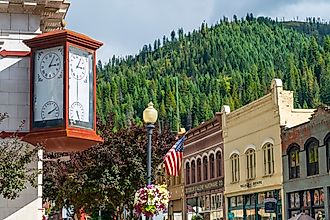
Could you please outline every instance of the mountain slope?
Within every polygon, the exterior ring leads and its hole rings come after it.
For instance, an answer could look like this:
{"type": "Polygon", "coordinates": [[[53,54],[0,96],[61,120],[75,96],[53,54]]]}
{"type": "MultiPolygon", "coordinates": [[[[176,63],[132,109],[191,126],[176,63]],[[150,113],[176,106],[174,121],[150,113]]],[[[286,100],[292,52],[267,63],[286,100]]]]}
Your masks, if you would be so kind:
{"type": "Polygon", "coordinates": [[[295,92],[295,107],[314,107],[322,102],[330,105],[330,37],[326,36],[320,41],[314,37],[286,27],[280,23],[253,19],[232,22],[221,21],[216,25],[209,27],[203,23],[199,30],[184,34],[182,28],[176,32],[172,31],[169,39],[165,37],[157,40],[151,45],[145,45],[137,57],[129,56],[125,58],[113,58],[105,65],[98,64],[98,79],[97,98],[98,114],[102,120],[112,112],[117,127],[124,126],[132,119],[140,122],[142,113],[148,102],[152,100],[159,111],[160,123],[169,123],[175,130],[178,119],[187,128],[194,126],[212,117],[214,112],[219,111],[222,105],[229,104],[234,109],[244,105],[266,94],[272,78],[281,78],[284,83],[284,87],[295,92]],[[178,77],[179,87],[179,96],[180,120],[176,117],[175,77],[178,77]]]}

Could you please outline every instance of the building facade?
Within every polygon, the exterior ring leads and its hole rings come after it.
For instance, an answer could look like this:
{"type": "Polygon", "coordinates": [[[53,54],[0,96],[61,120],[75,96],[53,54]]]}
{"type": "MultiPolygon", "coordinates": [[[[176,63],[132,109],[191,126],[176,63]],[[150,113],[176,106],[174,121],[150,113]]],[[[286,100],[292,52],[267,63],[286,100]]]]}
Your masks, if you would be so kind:
{"type": "Polygon", "coordinates": [[[285,218],[289,218],[299,213],[303,212],[318,220],[325,219],[329,220],[330,212],[329,207],[330,195],[330,109],[327,107],[319,107],[308,122],[296,126],[291,128],[283,128],[282,135],[282,151],[285,201],[286,207],[285,218]]]}
{"type": "Polygon", "coordinates": [[[190,220],[192,216],[198,213],[203,215],[205,220],[217,220],[224,219],[225,216],[223,194],[224,188],[223,157],[223,147],[221,121],[221,113],[216,113],[214,118],[188,131],[185,144],[183,160],[184,170],[184,177],[185,207],[186,219],[190,220]]]}
{"type": "Polygon", "coordinates": [[[283,219],[283,189],[281,138],[281,126],[285,126],[290,127],[307,121],[314,110],[298,110],[293,108],[293,92],[283,90],[281,79],[274,79],[271,84],[271,92],[263,97],[232,112],[230,112],[229,106],[223,106],[222,123],[224,138],[224,161],[225,183],[225,197],[227,205],[227,219],[240,219],[244,220],[251,219],[255,220],[274,219],[278,220],[283,219]]]}
{"type": "MultiPolygon", "coordinates": [[[[29,107],[30,81],[29,75],[30,69],[30,49],[21,41],[32,38],[44,32],[50,31],[62,28],[63,20],[70,4],[65,0],[43,0],[33,1],[23,0],[19,1],[13,0],[8,0],[0,2],[0,113],[9,113],[9,118],[3,121],[0,125],[0,138],[6,137],[19,128],[21,121],[26,121],[21,132],[29,132],[29,121],[30,105],[29,107]]],[[[20,197],[14,200],[7,200],[0,197],[0,219],[12,220],[21,219],[33,220],[42,218],[42,176],[39,174],[38,181],[39,185],[37,189],[30,187],[23,191],[20,197]]],[[[40,160],[35,166],[42,169],[42,163],[40,160]]],[[[40,152],[40,158],[43,154],[40,152]]]]}

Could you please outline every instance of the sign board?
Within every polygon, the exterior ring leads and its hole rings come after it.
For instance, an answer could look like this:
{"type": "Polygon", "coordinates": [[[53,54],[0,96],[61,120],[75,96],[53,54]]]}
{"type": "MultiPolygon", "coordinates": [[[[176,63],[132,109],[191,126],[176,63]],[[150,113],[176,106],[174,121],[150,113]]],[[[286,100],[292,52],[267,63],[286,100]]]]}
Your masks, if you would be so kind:
{"type": "Polygon", "coordinates": [[[223,179],[219,179],[221,180],[217,180],[213,181],[198,185],[189,187],[185,187],[185,192],[186,194],[190,194],[198,192],[202,192],[206,190],[209,190],[221,188],[224,186],[224,182],[223,179]]]}
{"type": "Polygon", "coordinates": [[[268,213],[275,213],[276,211],[277,205],[276,207],[277,200],[274,198],[267,198],[264,200],[265,212],[268,213]]]}

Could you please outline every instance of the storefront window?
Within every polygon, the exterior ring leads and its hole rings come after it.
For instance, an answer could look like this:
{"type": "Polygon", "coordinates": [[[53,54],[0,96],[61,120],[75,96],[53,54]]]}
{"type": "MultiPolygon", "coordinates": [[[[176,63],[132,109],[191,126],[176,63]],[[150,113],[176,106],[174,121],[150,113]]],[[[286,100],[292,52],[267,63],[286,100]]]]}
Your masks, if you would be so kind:
{"type": "Polygon", "coordinates": [[[299,213],[303,212],[318,220],[322,220],[324,219],[319,216],[324,216],[324,193],[323,189],[314,189],[310,190],[304,191],[290,193],[288,194],[289,204],[289,217],[292,217],[299,213]]]}

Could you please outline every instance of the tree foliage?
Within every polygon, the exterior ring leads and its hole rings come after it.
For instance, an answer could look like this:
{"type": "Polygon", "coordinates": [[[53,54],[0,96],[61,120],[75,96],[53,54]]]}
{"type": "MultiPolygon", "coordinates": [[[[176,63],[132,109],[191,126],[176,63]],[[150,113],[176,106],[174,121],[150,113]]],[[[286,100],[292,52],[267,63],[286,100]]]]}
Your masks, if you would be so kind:
{"type": "MultiPolygon", "coordinates": [[[[79,210],[83,208],[88,212],[98,211],[100,207],[113,213],[118,209],[122,210],[124,205],[131,210],[134,202],[134,193],[141,187],[146,184],[146,152],[147,140],[146,131],[144,127],[133,124],[126,128],[113,132],[114,125],[113,120],[109,120],[105,125],[99,125],[98,129],[101,133],[105,143],[93,147],[85,151],[70,154],[71,160],[67,162],[49,163],[45,163],[44,172],[44,193],[43,197],[55,202],[57,208],[73,206],[75,211],[79,210]]],[[[175,136],[168,130],[160,130],[156,128],[153,136],[152,145],[152,164],[154,169],[161,162],[164,156],[173,143],[175,136]]],[[[48,153],[47,157],[58,157],[62,154],[48,153]]]]}
{"type": "Polygon", "coordinates": [[[219,111],[224,104],[230,105],[232,109],[238,108],[268,93],[271,80],[276,77],[282,79],[285,89],[293,90],[295,95],[295,107],[316,107],[320,102],[329,103],[329,92],[330,60],[330,25],[311,18],[304,22],[279,22],[263,17],[255,18],[252,14],[248,14],[245,19],[238,20],[235,16],[232,23],[225,17],[213,26],[203,23],[199,29],[184,34],[182,28],[176,32],[172,31],[169,38],[164,35],[163,40],[156,39],[153,44],[145,45],[138,55],[123,58],[113,57],[104,66],[99,62],[98,69],[97,104],[99,117],[104,121],[109,112],[115,115],[114,122],[116,128],[127,126],[131,119],[138,123],[141,121],[142,112],[150,100],[154,101],[155,106],[160,112],[160,124],[168,122],[174,130],[178,120],[187,128],[197,125],[213,116],[214,112],[219,111]],[[175,77],[179,77],[179,104],[176,100],[175,77]],[[180,121],[176,117],[175,110],[178,103],[180,111],[180,121]]]}
{"type": "MultiPolygon", "coordinates": [[[[20,192],[24,190],[28,185],[36,186],[36,177],[38,173],[36,166],[37,160],[37,154],[39,147],[35,147],[26,143],[21,141],[21,139],[16,132],[11,136],[7,138],[1,138],[1,131],[0,133],[0,195],[7,199],[14,199],[19,197],[20,192]]],[[[0,124],[9,117],[7,113],[0,113],[0,124]]],[[[19,131],[22,125],[18,127],[19,131]]]]}

